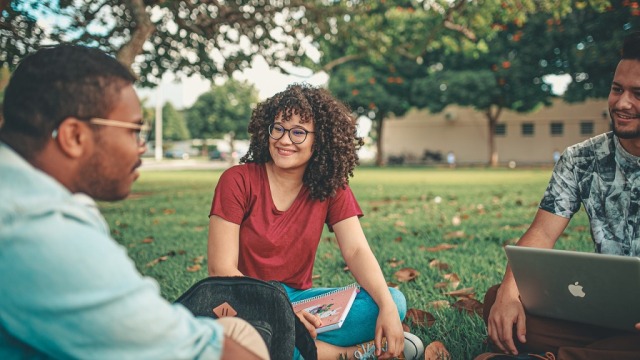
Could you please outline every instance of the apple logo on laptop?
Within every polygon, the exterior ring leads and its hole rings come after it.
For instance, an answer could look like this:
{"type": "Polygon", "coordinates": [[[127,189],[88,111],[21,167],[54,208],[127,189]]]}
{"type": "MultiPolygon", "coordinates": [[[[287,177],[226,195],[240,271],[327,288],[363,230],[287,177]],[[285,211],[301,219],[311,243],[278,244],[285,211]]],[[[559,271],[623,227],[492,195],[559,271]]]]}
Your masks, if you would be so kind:
{"type": "Polygon", "coordinates": [[[583,290],[583,286],[579,285],[579,282],[575,282],[575,284],[570,284],[568,285],[568,289],[571,294],[576,297],[585,297],[586,294],[585,293],[583,290]]]}

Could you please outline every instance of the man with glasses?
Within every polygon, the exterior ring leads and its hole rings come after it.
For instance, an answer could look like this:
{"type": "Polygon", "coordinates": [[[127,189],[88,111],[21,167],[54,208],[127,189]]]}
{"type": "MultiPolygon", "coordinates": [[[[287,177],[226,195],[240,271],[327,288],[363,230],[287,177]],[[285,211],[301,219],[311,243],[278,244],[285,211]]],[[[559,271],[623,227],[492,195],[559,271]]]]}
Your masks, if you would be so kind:
{"type": "Polygon", "coordinates": [[[13,74],[5,93],[3,126],[0,131],[0,269],[3,279],[0,283],[0,358],[157,359],[268,359],[268,351],[258,332],[242,320],[196,318],[181,305],[170,304],[160,296],[157,282],[140,275],[122,247],[110,237],[108,227],[93,200],[112,201],[126,198],[137,176],[149,127],[143,122],[141,105],[133,87],[134,78],[125,67],[99,50],[67,44],[40,50],[24,59],[13,74]]]}

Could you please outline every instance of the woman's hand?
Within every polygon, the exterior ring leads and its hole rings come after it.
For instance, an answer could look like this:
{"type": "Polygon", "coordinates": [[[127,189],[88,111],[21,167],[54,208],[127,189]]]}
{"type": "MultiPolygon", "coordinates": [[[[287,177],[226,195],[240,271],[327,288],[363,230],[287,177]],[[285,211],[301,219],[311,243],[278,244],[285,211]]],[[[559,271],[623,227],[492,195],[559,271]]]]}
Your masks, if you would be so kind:
{"type": "Polygon", "coordinates": [[[317,338],[317,333],[316,328],[320,327],[322,324],[321,318],[316,315],[311,314],[303,310],[296,313],[296,315],[300,320],[308,331],[312,338],[315,339],[317,338]]]}
{"type": "Polygon", "coordinates": [[[397,309],[394,304],[384,309],[381,308],[377,319],[374,342],[376,347],[376,354],[379,359],[390,359],[398,357],[402,354],[404,347],[404,332],[397,309]],[[386,338],[386,351],[382,352],[383,338],[386,338]]]}

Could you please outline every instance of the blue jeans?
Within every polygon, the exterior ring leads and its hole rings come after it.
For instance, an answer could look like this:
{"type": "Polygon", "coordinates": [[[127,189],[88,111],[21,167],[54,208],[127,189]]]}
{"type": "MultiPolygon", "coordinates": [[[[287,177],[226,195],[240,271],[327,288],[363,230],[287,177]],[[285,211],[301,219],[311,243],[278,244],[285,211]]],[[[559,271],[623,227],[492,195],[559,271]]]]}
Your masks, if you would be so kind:
{"type": "MultiPolygon", "coordinates": [[[[357,294],[351,309],[348,314],[341,328],[323,333],[318,335],[317,340],[341,347],[351,346],[369,341],[373,339],[375,335],[375,328],[379,309],[377,305],[366,291],[361,288],[361,291],[357,294]]],[[[282,284],[292,302],[306,299],[323,294],[327,292],[335,290],[335,288],[312,288],[305,290],[298,290],[282,284]]],[[[402,292],[394,288],[389,288],[392,298],[397,306],[401,321],[404,320],[407,311],[406,300],[402,292]]],[[[300,359],[300,355],[297,348],[294,353],[294,359],[300,359]]]]}

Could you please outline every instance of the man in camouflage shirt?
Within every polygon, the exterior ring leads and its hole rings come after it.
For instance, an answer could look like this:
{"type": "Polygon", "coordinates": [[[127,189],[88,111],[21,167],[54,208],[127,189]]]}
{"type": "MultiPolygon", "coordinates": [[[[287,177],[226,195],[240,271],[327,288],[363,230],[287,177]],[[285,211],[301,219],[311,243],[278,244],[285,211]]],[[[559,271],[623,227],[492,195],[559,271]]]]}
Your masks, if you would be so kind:
{"type": "MultiPolygon", "coordinates": [[[[533,222],[517,245],[541,248],[553,248],[557,240],[582,204],[589,217],[592,237],[598,253],[632,256],[640,256],[639,216],[640,186],[640,31],[627,36],[623,45],[622,58],[616,69],[608,100],[608,104],[613,131],[595,137],[570,147],[564,152],[555,167],[549,184],[533,222]]],[[[640,319],[637,318],[636,331],[622,331],[552,319],[539,317],[526,313],[519,298],[519,293],[511,270],[508,266],[502,283],[489,289],[486,294],[484,315],[491,341],[496,349],[507,354],[517,355],[520,351],[541,354],[552,351],[559,359],[640,359],[640,319]]],[[[484,354],[477,358],[487,359],[492,357],[484,354]]],[[[527,354],[520,354],[519,359],[527,358],[527,354]]]]}

